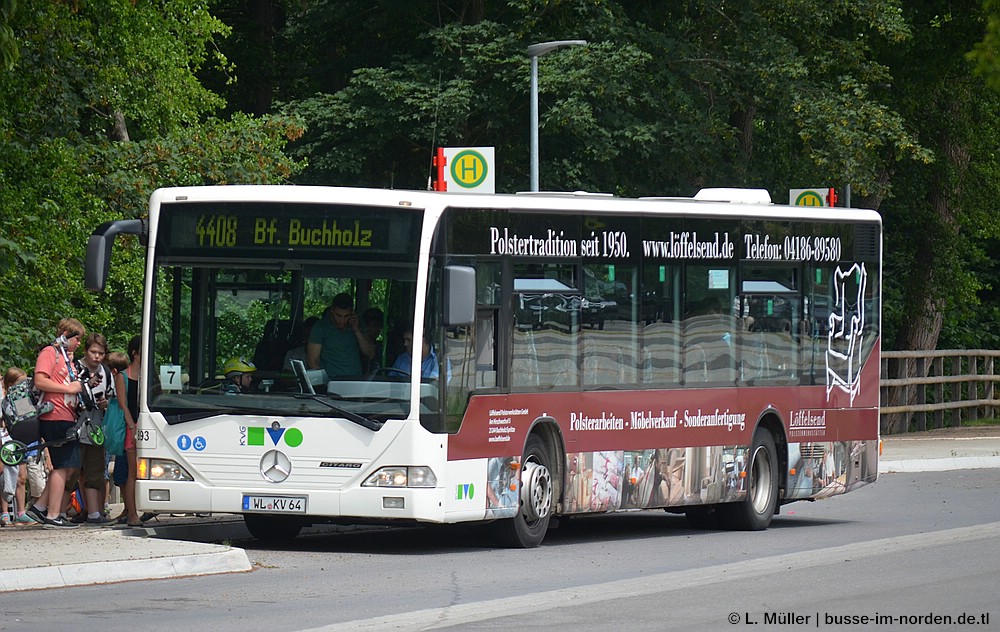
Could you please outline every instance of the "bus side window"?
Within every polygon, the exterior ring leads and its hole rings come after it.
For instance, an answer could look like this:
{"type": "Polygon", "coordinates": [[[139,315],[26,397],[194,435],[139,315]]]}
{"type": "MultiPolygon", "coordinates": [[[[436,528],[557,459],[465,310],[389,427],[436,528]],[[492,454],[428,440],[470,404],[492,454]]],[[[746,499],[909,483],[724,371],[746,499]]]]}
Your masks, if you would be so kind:
{"type": "Polygon", "coordinates": [[[686,383],[731,383],[735,380],[733,338],[737,327],[735,319],[731,315],[714,312],[692,316],[684,321],[684,340],[685,356],[684,375],[686,383]]]}
{"type": "Polygon", "coordinates": [[[511,387],[576,387],[579,379],[580,307],[581,301],[579,296],[568,292],[541,292],[535,293],[515,294],[516,322],[512,329],[512,352],[511,387]]]}
{"type": "Polygon", "coordinates": [[[478,308],[475,326],[475,359],[476,373],[475,388],[489,388],[497,386],[496,355],[496,316],[497,310],[493,308],[478,308]]]}
{"type": "Polygon", "coordinates": [[[539,386],[539,366],[533,326],[530,322],[525,322],[525,297],[521,295],[515,295],[515,322],[512,333],[512,347],[510,377],[510,383],[511,387],[539,386]]]}
{"type": "Polygon", "coordinates": [[[683,368],[684,383],[688,385],[731,384],[736,380],[735,357],[737,340],[736,336],[740,328],[733,311],[736,272],[735,267],[720,265],[689,265],[686,270],[685,287],[687,299],[685,303],[685,317],[682,324],[684,353],[683,368]]]}

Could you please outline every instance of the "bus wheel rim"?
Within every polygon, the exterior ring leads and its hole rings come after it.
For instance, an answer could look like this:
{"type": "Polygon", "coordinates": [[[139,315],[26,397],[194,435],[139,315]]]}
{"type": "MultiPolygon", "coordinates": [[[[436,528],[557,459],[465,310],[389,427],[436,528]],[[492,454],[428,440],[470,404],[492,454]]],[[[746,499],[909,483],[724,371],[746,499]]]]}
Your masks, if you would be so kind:
{"type": "Polygon", "coordinates": [[[551,507],[552,487],[551,475],[547,467],[536,461],[530,460],[523,467],[521,479],[521,498],[522,512],[527,521],[534,522],[547,516],[551,507]]]}

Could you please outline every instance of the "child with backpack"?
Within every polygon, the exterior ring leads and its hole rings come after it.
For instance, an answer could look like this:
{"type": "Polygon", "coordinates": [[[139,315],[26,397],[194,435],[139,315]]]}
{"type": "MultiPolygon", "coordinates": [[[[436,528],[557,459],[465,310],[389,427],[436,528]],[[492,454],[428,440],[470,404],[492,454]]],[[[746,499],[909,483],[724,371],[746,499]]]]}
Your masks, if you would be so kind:
{"type": "Polygon", "coordinates": [[[24,371],[16,367],[10,367],[4,375],[3,396],[0,400],[0,409],[4,426],[8,435],[12,438],[26,443],[37,440],[39,417],[53,410],[53,404],[49,402],[41,402],[41,395],[34,387],[32,380],[28,378],[24,371]]]}
{"type": "MultiPolygon", "coordinates": [[[[11,439],[9,431],[14,428],[15,424],[51,410],[51,406],[42,406],[37,403],[32,390],[32,384],[25,372],[17,367],[9,367],[5,373],[0,388],[0,407],[2,411],[0,418],[0,446],[11,439]]],[[[23,494],[16,493],[23,490],[21,483],[27,475],[27,466],[24,462],[17,466],[5,466],[0,462],[0,471],[3,471],[0,488],[0,526],[28,524],[35,523],[25,512],[23,494]],[[9,506],[13,500],[13,507],[9,506]]]]}

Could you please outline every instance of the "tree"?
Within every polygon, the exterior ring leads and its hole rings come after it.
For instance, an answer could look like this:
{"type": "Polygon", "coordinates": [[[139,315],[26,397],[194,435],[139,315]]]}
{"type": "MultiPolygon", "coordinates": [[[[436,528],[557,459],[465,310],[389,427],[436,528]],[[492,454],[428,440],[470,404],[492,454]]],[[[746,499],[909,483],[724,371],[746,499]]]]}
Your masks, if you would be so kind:
{"type": "Polygon", "coordinates": [[[762,185],[775,192],[801,181],[847,181],[864,194],[881,200],[891,188],[881,169],[886,161],[928,160],[878,86],[888,82],[888,70],[873,59],[872,41],[900,42],[909,34],[896,2],[698,2],[670,3],[573,1],[553,4],[514,0],[501,6],[459,1],[409,5],[395,21],[359,2],[311,3],[302,16],[291,16],[282,41],[304,65],[292,68],[284,111],[303,118],[309,128],[295,154],[309,159],[308,182],[425,188],[433,146],[491,145],[497,147],[499,190],[511,191],[527,189],[528,43],[553,39],[586,38],[590,46],[559,51],[539,61],[542,188],[608,191],[625,195],[690,194],[703,185],[762,185]],[[369,47],[357,40],[360,30],[377,43],[369,47]]]}
{"type": "Polygon", "coordinates": [[[894,74],[894,93],[908,124],[934,154],[933,163],[913,165],[892,175],[898,191],[906,191],[885,207],[887,250],[892,253],[888,276],[895,305],[887,314],[895,348],[903,349],[934,349],[942,333],[951,330],[950,339],[978,302],[976,293],[983,287],[973,268],[982,255],[982,238],[996,238],[992,207],[997,194],[997,160],[994,154],[1000,101],[973,72],[965,53],[981,31],[983,21],[976,2],[968,2],[944,14],[934,2],[911,2],[906,5],[907,18],[914,26],[914,37],[908,44],[885,51],[884,57],[894,74]]]}
{"type": "Polygon", "coordinates": [[[18,57],[19,52],[13,30],[10,25],[16,10],[17,4],[16,0],[0,0],[0,61],[2,61],[2,69],[8,71],[12,69],[18,57]]]}
{"type": "MultiPolygon", "coordinates": [[[[883,206],[886,230],[885,342],[896,349],[934,349],[941,345],[978,347],[990,340],[988,323],[996,321],[996,309],[979,312],[980,298],[988,283],[985,247],[998,236],[994,207],[998,189],[998,165],[995,151],[1000,101],[981,78],[975,76],[966,54],[972,42],[981,37],[984,21],[977,2],[968,1],[943,7],[935,2],[907,2],[904,15],[913,26],[913,38],[904,45],[884,50],[880,56],[893,72],[893,94],[910,128],[932,152],[934,161],[893,170],[892,176],[898,195],[883,206]]],[[[890,366],[889,378],[915,377],[903,373],[901,367],[890,366]]],[[[887,431],[897,430],[904,419],[891,419],[887,431]]],[[[913,402],[887,402],[891,405],[913,402]]]]}
{"type": "Polygon", "coordinates": [[[982,8],[985,19],[985,32],[980,40],[973,45],[972,50],[966,54],[967,59],[974,63],[974,73],[985,80],[988,86],[993,89],[1000,89],[1000,0],[983,0],[982,8]]]}
{"type": "Polygon", "coordinates": [[[606,191],[622,195],[689,195],[702,186],[765,186],[779,202],[790,187],[816,183],[851,184],[856,203],[881,210],[886,218],[886,340],[899,347],[925,347],[939,340],[974,342],[982,316],[971,311],[992,280],[991,253],[996,99],[963,56],[972,47],[987,62],[993,28],[973,0],[952,4],[946,14],[933,2],[790,0],[650,2],[578,0],[560,2],[453,0],[383,6],[357,0],[218,2],[229,27],[194,0],[157,4],[115,0],[97,10],[86,3],[34,2],[11,13],[13,0],[0,0],[0,29],[8,23],[22,55],[15,72],[0,74],[0,94],[7,109],[0,114],[0,202],[17,213],[0,216],[0,262],[6,280],[40,274],[66,284],[67,292],[32,290],[27,302],[0,293],[0,307],[14,310],[32,340],[48,329],[48,320],[20,312],[94,310],[94,326],[134,329],[120,314],[136,314],[138,257],[115,264],[121,304],[106,305],[80,290],[75,275],[83,236],[101,220],[140,215],[150,189],[163,184],[283,181],[425,189],[435,146],[493,145],[497,150],[499,191],[528,188],[528,43],[583,37],[590,45],[562,50],[539,60],[542,189],[606,191]],[[61,227],[51,245],[47,234],[53,225],[61,227]],[[71,255],[52,260],[49,248],[71,255]],[[282,154],[287,142],[295,161],[282,154]]]}
{"type": "Polygon", "coordinates": [[[10,288],[0,294],[0,358],[27,367],[33,363],[35,346],[51,340],[57,320],[70,314],[109,337],[113,347],[121,348],[139,327],[144,253],[141,248],[118,248],[107,295],[93,296],[82,288],[82,253],[90,232],[103,221],[143,216],[150,191],[161,185],[284,181],[299,167],[282,153],[284,144],[298,136],[301,128],[279,117],[253,118],[241,115],[222,121],[211,116],[225,102],[200,84],[194,74],[209,60],[215,68],[226,60],[211,56],[213,39],[227,30],[196,1],[183,0],[162,4],[115,0],[102,3],[33,2],[19,10],[9,24],[20,46],[20,57],[12,71],[0,73],[0,168],[0,287],[10,288]]]}

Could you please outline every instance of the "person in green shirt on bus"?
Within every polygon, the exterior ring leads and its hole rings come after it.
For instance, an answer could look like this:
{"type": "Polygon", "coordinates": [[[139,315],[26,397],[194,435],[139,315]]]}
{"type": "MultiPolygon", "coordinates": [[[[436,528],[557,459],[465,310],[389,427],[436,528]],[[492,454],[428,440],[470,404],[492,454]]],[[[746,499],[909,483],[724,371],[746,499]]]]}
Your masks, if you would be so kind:
{"type": "Polygon", "coordinates": [[[361,329],[358,316],[354,311],[354,301],[348,293],[340,293],[335,296],[325,317],[314,324],[307,346],[307,368],[325,370],[329,379],[345,376],[362,376],[362,356],[368,361],[375,356],[374,345],[361,329]]]}

